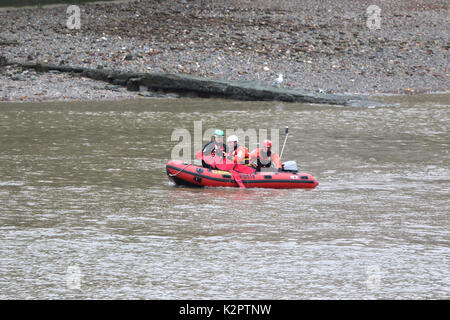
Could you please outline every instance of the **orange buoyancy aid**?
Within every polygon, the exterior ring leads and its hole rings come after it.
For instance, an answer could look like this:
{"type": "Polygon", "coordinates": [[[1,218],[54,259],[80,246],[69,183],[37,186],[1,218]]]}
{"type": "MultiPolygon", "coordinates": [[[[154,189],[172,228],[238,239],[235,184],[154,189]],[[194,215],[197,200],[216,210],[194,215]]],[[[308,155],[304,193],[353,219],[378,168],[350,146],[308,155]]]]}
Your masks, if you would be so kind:
{"type": "Polygon", "coordinates": [[[229,155],[232,159],[234,163],[244,164],[246,165],[250,165],[250,159],[249,155],[248,148],[247,148],[243,146],[237,146],[233,151],[232,149],[229,155]]]}
{"type": "Polygon", "coordinates": [[[271,167],[273,161],[275,167],[279,169],[282,167],[281,161],[277,153],[273,152],[269,149],[268,152],[265,152],[259,148],[256,148],[250,155],[250,159],[256,159],[258,168],[259,167],[271,167]]]}

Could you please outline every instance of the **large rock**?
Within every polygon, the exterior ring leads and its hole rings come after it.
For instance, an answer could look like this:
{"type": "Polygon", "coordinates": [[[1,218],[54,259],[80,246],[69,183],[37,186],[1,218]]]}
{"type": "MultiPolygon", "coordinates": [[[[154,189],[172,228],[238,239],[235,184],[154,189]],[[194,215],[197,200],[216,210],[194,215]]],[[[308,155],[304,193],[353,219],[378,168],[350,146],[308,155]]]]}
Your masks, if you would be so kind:
{"type": "Polygon", "coordinates": [[[142,84],[153,90],[161,89],[168,92],[175,92],[180,93],[193,92],[197,94],[201,97],[216,97],[243,100],[265,101],[276,100],[290,102],[320,103],[345,105],[351,97],[346,97],[323,93],[317,93],[302,89],[288,89],[266,86],[250,81],[232,81],[211,79],[198,77],[187,75],[177,75],[157,73],[145,74],[142,80],[142,84]]]}
{"type": "Polygon", "coordinates": [[[130,78],[127,82],[126,86],[128,91],[138,91],[140,90],[141,78],[130,78]]]}
{"type": "Polygon", "coordinates": [[[71,72],[83,76],[117,85],[126,86],[129,91],[139,91],[139,85],[146,86],[149,90],[176,93],[182,96],[196,96],[210,98],[223,98],[239,100],[268,101],[275,100],[287,102],[292,102],[326,104],[357,106],[380,106],[385,104],[381,102],[369,100],[364,97],[358,96],[337,95],[301,89],[289,89],[263,85],[259,83],[250,81],[233,81],[204,78],[188,75],[160,73],[146,73],[118,72],[113,70],[103,69],[92,69],[79,67],[61,66],[35,63],[24,63],[20,65],[25,68],[32,68],[42,72],[47,72],[50,70],[57,70],[63,72],[71,72]]]}

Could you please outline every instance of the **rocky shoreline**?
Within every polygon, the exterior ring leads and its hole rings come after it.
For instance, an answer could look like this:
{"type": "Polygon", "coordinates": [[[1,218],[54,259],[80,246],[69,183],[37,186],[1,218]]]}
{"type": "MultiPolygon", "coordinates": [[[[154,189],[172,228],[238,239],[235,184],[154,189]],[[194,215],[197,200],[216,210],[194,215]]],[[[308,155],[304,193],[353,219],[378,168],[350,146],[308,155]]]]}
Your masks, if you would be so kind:
{"type": "MultiPolygon", "coordinates": [[[[40,62],[55,65],[67,65],[95,70],[112,69],[118,72],[151,73],[168,73],[238,81],[255,81],[269,86],[280,72],[284,77],[283,88],[303,88],[318,92],[373,95],[386,93],[403,94],[450,91],[450,76],[448,68],[450,43],[448,34],[450,6],[447,1],[435,0],[409,1],[339,1],[251,1],[222,1],[181,0],[177,1],[138,1],[81,5],[81,30],[71,30],[66,27],[66,6],[0,11],[0,53],[8,60],[23,64],[40,62]],[[381,10],[381,28],[373,31],[367,27],[367,6],[377,4],[381,10]]],[[[0,101],[34,101],[80,99],[127,99],[155,95],[150,93],[126,90],[121,84],[105,84],[83,77],[75,77],[65,73],[42,73],[13,66],[0,67],[0,101]]]]}

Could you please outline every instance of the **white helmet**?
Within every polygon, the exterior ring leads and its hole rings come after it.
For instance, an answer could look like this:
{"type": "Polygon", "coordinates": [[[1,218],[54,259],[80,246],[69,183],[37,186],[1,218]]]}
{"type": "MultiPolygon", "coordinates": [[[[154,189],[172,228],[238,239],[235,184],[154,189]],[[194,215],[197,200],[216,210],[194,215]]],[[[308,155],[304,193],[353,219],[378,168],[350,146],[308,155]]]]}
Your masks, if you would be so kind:
{"type": "Polygon", "coordinates": [[[238,142],[238,137],[236,135],[232,135],[227,138],[227,143],[232,142],[238,142]]]}

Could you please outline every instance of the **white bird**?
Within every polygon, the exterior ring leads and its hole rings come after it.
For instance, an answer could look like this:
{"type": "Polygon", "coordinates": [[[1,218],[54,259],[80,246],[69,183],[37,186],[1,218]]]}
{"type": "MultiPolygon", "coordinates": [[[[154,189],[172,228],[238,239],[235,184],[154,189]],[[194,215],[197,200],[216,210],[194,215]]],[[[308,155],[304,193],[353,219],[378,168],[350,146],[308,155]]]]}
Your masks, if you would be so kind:
{"type": "Polygon", "coordinates": [[[272,85],[276,85],[279,86],[283,81],[283,75],[281,74],[279,74],[277,79],[274,81],[272,85]]]}

